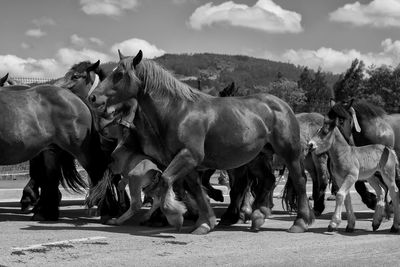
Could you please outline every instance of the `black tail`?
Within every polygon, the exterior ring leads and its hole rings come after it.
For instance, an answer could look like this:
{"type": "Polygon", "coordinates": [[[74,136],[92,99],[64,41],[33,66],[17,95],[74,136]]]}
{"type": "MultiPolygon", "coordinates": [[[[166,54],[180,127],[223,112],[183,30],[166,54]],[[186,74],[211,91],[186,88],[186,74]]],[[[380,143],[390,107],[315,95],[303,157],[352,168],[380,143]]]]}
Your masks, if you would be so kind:
{"type": "Polygon", "coordinates": [[[59,159],[61,170],[61,177],[60,182],[63,187],[68,191],[72,191],[78,193],[83,193],[88,186],[87,181],[80,174],[76,168],[75,158],[67,152],[62,150],[61,149],[59,155],[59,159]]]}

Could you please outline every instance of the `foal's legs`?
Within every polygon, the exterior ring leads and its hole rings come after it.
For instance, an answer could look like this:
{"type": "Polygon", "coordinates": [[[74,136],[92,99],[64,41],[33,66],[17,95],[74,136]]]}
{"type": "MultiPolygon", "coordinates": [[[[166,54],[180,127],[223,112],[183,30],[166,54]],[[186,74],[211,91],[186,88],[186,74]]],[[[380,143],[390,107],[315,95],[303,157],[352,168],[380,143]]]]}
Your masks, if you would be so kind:
{"type": "Polygon", "coordinates": [[[340,186],[339,190],[336,195],[336,203],[335,210],[329,225],[328,227],[328,231],[331,232],[338,228],[338,227],[341,222],[341,218],[342,208],[346,196],[349,192],[351,187],[355,182],[357,180],[358,174],[356,175],[352,174],[348,174],[344,179],[343,183],[340,185],[340,181],[337,181],[340,186]]]}
{"type": "Polygon", "coordinates": [[[376,231],[379,227],[382,221],[385,214],[385,193],[381,186],[379,181],[377,177],[375,176],[374,176],[369,179],[369,182],[371,186],[375,191],[377,195],[377,202],[375,208],[372,225],[373,231],[376,231]]]}
{"type": "MultiPolygon", "coordinates": [[[[119,225],[123,224],[126,220],[130,219],[136,212],[140,210],[142,204],[141,195],[142,184],[141,183],[144,177],[135,176],[131,175],[128,175],[127,177],[129,185],[129,189],[131,198],[130,206],[128,210],[119,217],[117,218],[112,218],[110,219],[105,223],[115,225],[119,225]]],[[[120,183],[122,182],[121,187],[125,188],[126,184],[122,179],[120,183]]]]}
{"type": "Polygon", "coordinates": [[[354,231],[356,218],[354,214],[354,213],[351,201],[351,197],[349,193],[348,193],[345,198],[344,202],[347,214],[347,219],[348,223],[346,228],[346,232],[352,232],[354,231]]]}
{"type": "Polygon", "coordinates": [[[388,187],[389,193],[393,203],[393,211],[394,213],[393,224],[389,232],[398,233],[399,231],[400,216],[399,197],[400,197],[398,188],[395,180],[398,179],[398,174],[396,170],[397,166],[397,164],[396,163],[396,167],[392,169],[388,170],[382,172],[382,177],[385,183],[388,187]]]}

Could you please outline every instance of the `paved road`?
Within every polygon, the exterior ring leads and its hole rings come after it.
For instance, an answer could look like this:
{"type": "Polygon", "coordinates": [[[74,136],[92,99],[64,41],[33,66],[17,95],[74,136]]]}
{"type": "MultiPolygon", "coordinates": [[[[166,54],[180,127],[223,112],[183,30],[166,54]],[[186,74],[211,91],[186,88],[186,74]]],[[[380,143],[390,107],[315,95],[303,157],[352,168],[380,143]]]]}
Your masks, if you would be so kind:
{"type": "MultiPolygon", "coordinates": [[[[99,217],[90,216],[82,205],[64,205],[61,210],[61,220],[57,222],[31,222],[30,215],[20,214],[18,204],[6,202],[0,203],[0,227],[1,231],[0,252],[0,265],[11,266],[158,266],[241,266],[245,265],[254,266],[385,266],[399,265],[400,253],[399,245],[400,235],[389,233],[392,221],[385,221],[377,232],[372,232],[371,223],[372,211],[367,210],[357,195],[352,194],[357,218],[356,231],[351,234],[344,233],[345,221],[339,232],[331,233],[325,232],[335,203],[329,201],[324,215],[316,220],[307,233],[299,234],[291,234],[286,232],[296,216],[285,212],[280,204],[280,199],[274,198],[275,206],[272,217],[264,224],[260,232],[256,233],[249,231],[249,224],[240,224],[224,228],[219,228],[205,236],[194,236],[189,233],[192,221],[186,222],[182,232],[178,233],[170,227],[154,228],[139,226],[136,217],[120,227],[101,225],[98,221],[99,217]]],[[[223,204],[212,203],[218,218],[229,204],[226,200],[223,204]]]]}

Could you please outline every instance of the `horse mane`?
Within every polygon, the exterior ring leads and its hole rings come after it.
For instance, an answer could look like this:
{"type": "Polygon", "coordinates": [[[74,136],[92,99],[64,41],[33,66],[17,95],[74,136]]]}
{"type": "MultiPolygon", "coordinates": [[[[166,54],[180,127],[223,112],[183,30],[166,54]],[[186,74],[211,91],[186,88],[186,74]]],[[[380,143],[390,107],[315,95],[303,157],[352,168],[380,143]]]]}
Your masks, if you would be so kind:
{"type": "MultiPolygon", "coordinates": [[[[69,73],[77,72],[80,73],[85,72],[90,65],[94,64],[89,61],[83,61],[73,65],[68,72],[69,73]]],[[[101,80],[104,80],[107,75],[100,65],[99,67],[96,71],[96,72],[99,76],[100,81],[101,80]]]]}
{"type": "MultiPolygon", "coordinates": [[[[380,117],[387,114],[384,109],[378,106],[372,104],[364,100],[359,100],[361,101],[353,102],[352,106],[356,112],[357,116],[360,120],[366,120],[375,118],[380,117]]],[[[328,113],[328,117],[332,119],[333,118],[337,116],[347,119],[351,117],[351,116],[348,109],[349,109],[345,104],[341,103],[338,103],[331,107],[331,108],[328,113]]]]}
{"type": "Polygon", "coordinates": [[[184,83],[180,81],[175,77],[168,71],[159,65],[154,61],[146,59],[148,60],[142,60],[136,67],[136,73],[138,78],[143,82],[144,92],[157,97],[163,97],[170,96],[170,97],[183,99],[191,102],[195,102],[200,99],[206,97],[210,96],[200,91],[195,89],[184,83]]]}
{"type": "Polygon", "coordinates": [[[364,100],[361,100],[361,101],[354,102],[352,106],[355,110],[358,117],[359,115],[360,119],[371,119],[379,117],[381,117],[387,114],[385,110],[382,108],[378,106],[372,104],[364,100]]]}

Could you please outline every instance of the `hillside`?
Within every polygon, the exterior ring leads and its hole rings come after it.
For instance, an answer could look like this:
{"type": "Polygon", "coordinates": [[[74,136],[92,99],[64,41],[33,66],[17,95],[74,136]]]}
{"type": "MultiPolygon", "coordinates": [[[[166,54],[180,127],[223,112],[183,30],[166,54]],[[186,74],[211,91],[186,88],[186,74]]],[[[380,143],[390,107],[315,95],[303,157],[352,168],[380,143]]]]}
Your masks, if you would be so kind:
{"type": "MultiPolygon", "coordinates": [[[[297,81],[304,67],[286,63],[238,55],[226,55],[206,53],[202,54],[167,54],[154,59],[167,69],[171,71],[181,80],[197,88],[200,80],[201,90],[208,91],[219,91],[233,81],[240,89],[240,93],[245,94],[258,90],[255,88],[262,88],[266,87],[280,75],[292,81],[297,81]]],[[[328,84],[328,86],[332,88],[333,83],[337,80],[338,76],[330,73],[325,73],[328,84]]],[[[102,66],[110,71],[115,65],[115,63],[107,63],[102,66]]]]}

